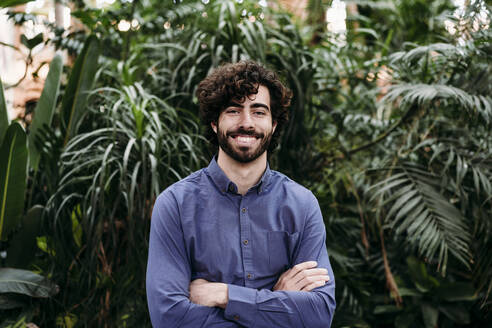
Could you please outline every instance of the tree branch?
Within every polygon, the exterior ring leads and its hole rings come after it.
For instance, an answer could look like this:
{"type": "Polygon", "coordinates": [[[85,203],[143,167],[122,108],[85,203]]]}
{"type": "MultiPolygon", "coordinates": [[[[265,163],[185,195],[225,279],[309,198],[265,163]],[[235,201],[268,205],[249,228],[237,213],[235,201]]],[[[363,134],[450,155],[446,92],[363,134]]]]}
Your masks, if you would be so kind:
{"type": "Polygon", "coordinates": [[[15,84],[11,85],[5,87],[5,90],[16,87],[26,78],[28,70],[29,65],[28,62],[26,62],[24,74],[15,84]]]}
{"type": "Polygon", "coordinates": [[[388,136],[395,130],[405,122],[406,122],[412,113],[415,107],[411,106],[400,119],[398,122],[397,122],[390,128],[382,134],[375,139],[361,146],[351,149],[347,152],[349,156],[354,154],[360,151],[367,149],[383,140],[388,136]]]}
{"type": "Polygon", "coordinates": [[[17,51],[21,52],[20,48],[19,48],[14,45],[10,44],[0,41],[0,45],[4,46],[9,47],[17,51]]]}

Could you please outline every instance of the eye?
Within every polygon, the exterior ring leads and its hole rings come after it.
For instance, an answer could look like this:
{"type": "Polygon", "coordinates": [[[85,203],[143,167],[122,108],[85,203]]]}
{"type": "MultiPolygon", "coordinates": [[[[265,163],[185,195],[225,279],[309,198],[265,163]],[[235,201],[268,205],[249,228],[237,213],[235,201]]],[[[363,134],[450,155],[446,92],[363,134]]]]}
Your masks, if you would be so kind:
{"type": "Polygon", "coordinates": [[[262,116],[266,115],[266,112],[264,111],[255,111],[254,114],[257,115],[262,116]]]}
{"type": "Polygon", "coordinates": [[[234,108],[228,108],[227,110],[226,108],[226,113],[231,114],[235,114],[240,112],[236,109],[234,108]]]}

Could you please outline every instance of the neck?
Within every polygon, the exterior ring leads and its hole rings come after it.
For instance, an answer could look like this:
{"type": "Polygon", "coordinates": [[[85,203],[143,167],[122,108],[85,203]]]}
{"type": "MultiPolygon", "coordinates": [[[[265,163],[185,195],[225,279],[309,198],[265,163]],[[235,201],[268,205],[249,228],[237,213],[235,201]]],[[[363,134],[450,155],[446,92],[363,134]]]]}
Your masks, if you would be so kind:
{"type": "Polygon", "coordinates": [[[237,161],[230,157],[219,147],[217,163],[229,179],[237,185],[239,194],[244,195],[253,186],[258,183],[266,168],[267,162],[267,153],[266,151],[256,159],[247,163],[242,163],[237,161]]]}

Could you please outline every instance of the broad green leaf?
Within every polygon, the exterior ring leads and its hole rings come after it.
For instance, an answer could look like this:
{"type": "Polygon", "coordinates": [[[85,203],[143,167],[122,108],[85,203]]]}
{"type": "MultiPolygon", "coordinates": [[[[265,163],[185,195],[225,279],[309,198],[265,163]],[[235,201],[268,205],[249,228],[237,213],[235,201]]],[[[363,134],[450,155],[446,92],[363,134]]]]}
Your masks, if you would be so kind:
{"type": "Polygon", "coordinates": [[[461,305],[457,305],[451,304],[453,305],[443,305],[439,306],[439,310],[442,312],[449,318],[453,321],[457,323],[462,325],[466,325],[470,323],[470,314],[468,310],[461,305]]]}
{"type": "Polygon", "coordinates": [[[28,137],[29,151],[29,158],[30,166],[35,170],[37,170],[40,157],[40,150],[35,142],[40,136],[40,130],[45,125],[50,127],[55,108],[60,86],[60,79],[62,74],[63,62],[60,54],[56,54],[50,64],[49,72],[45,82],[43,90],[34,112],[34,118],[30,129],[30,133],[28,137]]]}
{"type": "Polygon", "coordinates": [[[413,289],[402,287],[398,287],[398,291],[400,295],[400,296],[404,297],[405,296],[420,296],[423,294],[418,291],[413,289]]]}
{"type": "Polygon", "coordinates": [[[9,243],[9,247],[7,250],[7,258],[6,262],[8,267],[27,269],[34,258],[37,249],[36,238],[39,233],[41,225],[41,218],[44,208],[40,205],[36,205],[28,211],[26,215],[22,217],[20,230],[14,234],[9,243]]]}
{"type": "Polygon", "coordinates": [[[21,36],[21,41],[27,48],[31,50],[41,43],[43,42],[43,33],[38,33],[37,35],[30,39],[28,39],[23,33],[21,36]]]}
{"type": "Polygon", "coordinates": [[[0,293],[13,293],[26,295],[31,297],[46,298],[54,295],[58,292],[59,288],[47,278],[28,270],[24,270],[9,268],[0,268],[0,293]]]}
{"type": "Polygon", "coordinates": [[[452,283],[443,284],[436,289],[436,296],[444,300],[449,302],[464,301],[472,301],[476,299],[477,295],[474,288],[472,284],[468,282],[454,282],[452,283]]]}
{"type": "Polygon", "coordinates": [[[14,7],[15,6],[27,3],[32,1],[34,0],[2,0],[0,3],[0,8],[14,7]]]}
{"type": "Polygon", "coordinates": [[[22,126],[18,123],[14,122],[9,127],[0,150],[0,240],[6,240],[10,231],[18,225],[23,211],[26,185],[27,163],[28,158],[26,140],[26,134],[22,126]]]}
{"type": "Polygon", "coordinates": [[[421,305],[421,310],[424,322],[425,327],[428,328],[434,328],[437,326],[437,322],[439,313],[438,309],[431,305],[427,303],[425,303],[421,305]]]}
{"type": "Polygon", "coordinates": [[[0,80],[0,147],[2,144],[3,140],[8,128],[9,124],[8,114],[4,95],[3,85],[1,79],[0,80]]]}
{"type": "Polygon", "coordinates": [[[409,312],[403,313],[397,316],[395,320],[395,327],[401,328],[405,328],[412,327],[412,325],[415,321],[416,319],[416,315],[414,311],[409,312]]]}
{"type": "Polygon", "coordinates": [[[420,292],[425,293],[439,284],[435,278],[427,274],[427,270],[424,263],[420,261],[416,258],[411,256],[406,259],[408,271],[416,287],[420,292]]]}
{"type": "Polygon", "coordinates": [[[83,49],[76,61],[72,70],[62,101],[62,118],[64,138],[64,145],[66,145],[69,139],[76,134],[80,122],[85,113],[85,107],[89,92],[90,92],[95,78],[100,50],[99,40],[96,36],[92,35],[86,41],[83,49]]]}
{"type": "Polygon", "coordinates": [[[373,313],[376,314],[392,313],[399,312],[403,309],[402,308],[395,305],[377,305],[374,309],[373,313]]]}

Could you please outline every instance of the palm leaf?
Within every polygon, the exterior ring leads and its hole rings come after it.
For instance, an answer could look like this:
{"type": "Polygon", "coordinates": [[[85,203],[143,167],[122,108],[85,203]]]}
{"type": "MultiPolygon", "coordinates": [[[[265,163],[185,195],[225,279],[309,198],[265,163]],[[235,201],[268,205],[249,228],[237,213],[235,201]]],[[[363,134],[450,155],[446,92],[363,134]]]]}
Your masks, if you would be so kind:
{"type": "Polygon", "coordinates": [[[2,145],[0,149],[0,240],[6,240],[10,231],[17,226],[22,215],[23,211],[26,185],[27,163],[28,157],[25,131],[19,123],[14,122],[8,128],[2,145]]]}
{"type": "Polygon", "coordinates": [[[457,46],[447,43],[436,43],[428,45],[422,46],[418,46],[407,52],[405,51],[396,52],[390,55],[390,63],[404,62],[408,62],[427,56],[431,51],[435,57],[436,53],[437,54],[448,56],[458,56],[463,57],[465,54],[463,47],[457,46]]]}
{"type": "Polygon", "coordinates": [[[40,138],[40,130],[43,125],[50,126],[57,101],[60,84],[60,80],[62,72],[63,64],[62,58],[60,54],[57,54],[51,61],[48,75],[46,79],[42,93],[34,111],[35,113],[34,119],[30,128],[30,133],[28,137],[29,145],[29,159],[31,167],[35,170],[37,170],[40,156],[40,150],[35,141],[40,138]]]}
{"type": "Polygon", "coordinates": [[[468,226],[463,216],[436,188],[439,184],[438,177],[429,174],[415,166],[402,166],[396,173],[371,188],[374,192],[373,199],[379,196],[383,199],[382,204],[387,205],[389,209],[385,219],[397,235],[403,235],[409,244],[416,248],[420,256],[431,259],[436,258],[440,270],[445,274],[449,252],[467,267],[469,267],[471,257],[469,248],[471,237],[468,226]]]}
{"type": "Polygon", "coordinates": [[[0,293],[13,293],[26,295],[32,297],[48,298],[54,295],[58,292],[59,288],[45,277],[27,270],[14,269],[10,268],[0,268],[0,293]]]}
{"type": "Polygon", "coordinates": [[[96,36],[92,35],[86,41],[82,50],[75,63],[62,100],[62,116],[64,140],[64,145],[66,145],[69,139],[76,134],[81,119],[85,112],[87,99],[93,83],[95,79],[96,72],[98,65],[98,58],[100,50],[99,41],[96,36]]]}
{"type": "Polygon", "coordinates": [[[453,86],[446,85],[417,83],[415,84],[406,84],[404,83],[391,86],[388,93],[380,100],[383,102],[392,102],[398,100],[401,105],[410,105],[412,104],[427,105],[437,100],[445,100],[457,104],[461,107],[471,112],[477,111],[485,119],[487,123],[492,122],[492,107],[490,97],[486,97],[478,95],[472,95],[461,89],[453,86]]]}

